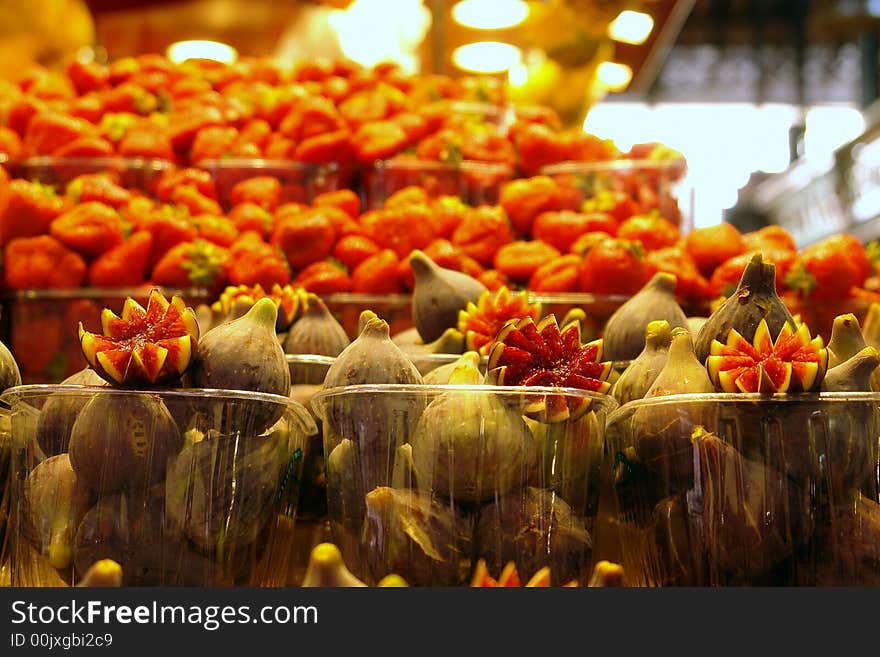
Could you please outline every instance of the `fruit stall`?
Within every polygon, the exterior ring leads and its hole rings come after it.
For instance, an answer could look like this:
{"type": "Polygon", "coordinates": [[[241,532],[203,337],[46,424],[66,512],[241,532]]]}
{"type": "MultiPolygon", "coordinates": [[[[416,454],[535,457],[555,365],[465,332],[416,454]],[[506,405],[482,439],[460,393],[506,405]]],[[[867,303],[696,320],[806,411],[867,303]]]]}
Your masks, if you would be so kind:
{"type": "Polygon", "coordinates": [[[38,69],[17,84],[0,82],[0,243],[3,247],[0,382],[0,584],[36,586],[112,583],[130,586],[613,586],[876,585],[880,580],[880,297],[875,248],[842,229],[803,246],[783,224],[743,233],[730,223],[694,227],[685,156],[657,140],[621,150],[613,141],[564,125],[551,107],[516,105],[491,78],[408,74],[395,65],[365,67],[338,60],[283,69],[265,57],[242,57],[231,65],[146,54],[100,64],[71,60],[63,70],[38,69]]]}

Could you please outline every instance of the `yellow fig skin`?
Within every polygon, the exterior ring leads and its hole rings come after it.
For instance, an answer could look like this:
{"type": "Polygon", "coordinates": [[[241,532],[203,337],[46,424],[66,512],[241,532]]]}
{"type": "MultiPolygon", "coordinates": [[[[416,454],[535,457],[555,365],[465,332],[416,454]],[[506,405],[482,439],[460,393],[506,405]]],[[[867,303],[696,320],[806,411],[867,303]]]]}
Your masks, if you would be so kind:
{"type": "Polygon", "coordinates": [[[305,575],[301,587],[364,587],[367,585],[351,573],[346,566],[339,548],[333,543],[326,542],[313,547],[305,575]]]}

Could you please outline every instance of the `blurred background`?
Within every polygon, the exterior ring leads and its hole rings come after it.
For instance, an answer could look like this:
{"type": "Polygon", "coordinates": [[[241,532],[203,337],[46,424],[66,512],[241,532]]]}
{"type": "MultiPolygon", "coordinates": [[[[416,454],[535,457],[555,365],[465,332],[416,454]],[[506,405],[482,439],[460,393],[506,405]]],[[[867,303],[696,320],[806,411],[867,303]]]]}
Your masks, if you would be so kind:
{"type": "Polygon", "coordinates": [[[872,222],[880,211],[871,200],[875,182],[870,147],[878,87],[878,34],[880,3],[873,0],[38,0],[0,0],[0,75],[15,79],[33,62],[53,66],[76,54],[106,61],[149,51],[184,57],[234,58],[236,53],[273,56],[282,62],[345,57],[366,65],[395,60],[408,72],[482,75],[504,84],[514,103],[552,106],[568,126],[579,126],[626,149],[637,143],[656,140],[682,152],[689,162],[687,182],[695,189],[694,225],[703,227],[726,219],[747,230],[771,221],[781,223],[804,245],[844,227],[867,241],[880,232],[872,222]]]}

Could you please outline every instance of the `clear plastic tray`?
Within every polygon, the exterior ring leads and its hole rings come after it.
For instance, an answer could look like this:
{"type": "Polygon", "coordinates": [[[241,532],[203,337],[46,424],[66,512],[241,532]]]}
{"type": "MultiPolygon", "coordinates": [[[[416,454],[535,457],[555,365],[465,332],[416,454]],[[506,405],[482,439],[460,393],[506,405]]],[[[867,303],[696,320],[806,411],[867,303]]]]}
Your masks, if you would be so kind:
{"type": "Polygon", "coordinates": [[[498,573],[512,560],[523,578],[549,565],[553,584],[563,584],[575,579],[584,584],[591,570],[593,555],[592,529],[599,501],[599,482],[606,414],[617,405],[608,395],[565,388],[385,384],[347,386],[322,390],[311,402],[323,424],[329,518],[334,542],[339,545],[349,569],[372,584],[391,572],[401,575],[411,586],[466,586],[478,559],[485,558],[490,572],[498,573]],[[568,417],[552,423],[536,420],[547,407],[569,408],[568,417]]]}
{"type": "Polygon", "coordinates": [[[638,585],[729,586],[744,585],[823,586],[880,585],[880,498],[877,487],[880,458],[880,393],[825,393],[772,395],[721,393],[666,396],[629,402],[608,416],[606,461],[615,508],[613,516],[628,582],[638,585]]]}

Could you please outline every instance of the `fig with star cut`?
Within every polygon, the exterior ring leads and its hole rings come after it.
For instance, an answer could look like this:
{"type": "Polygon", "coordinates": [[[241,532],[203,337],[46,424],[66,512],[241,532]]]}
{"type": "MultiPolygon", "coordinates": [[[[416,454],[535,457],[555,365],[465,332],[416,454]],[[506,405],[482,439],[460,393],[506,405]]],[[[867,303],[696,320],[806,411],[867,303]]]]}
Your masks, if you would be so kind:
{"type": "Polygon", "coordinates": [[[173,296],[170,301],[157,289],[153,289],[150,294],[146,308],[130,297],[125,300],[120,316],[105,308],[101,313],[102,335],[87,331],[79,323],[79,336],[82,352],[90,367],[112,385],[123,387],[161,386],[177,381],[190,365],[196,353],[199,330],[194,310],[186,306],[181,297],[173,296]]]}
{"type": "MultiPolygon", "coordinates": [[[[550,314],[537,324],[529,317],[509,322],[498,332],[489,355],[487,367],[487,382],[499,385],[557,387],[573,388],[606,394],[610,388],[608,378],[613,366],[610,362],[601,362],[603,341],[598,339],[585,344],[581,343],[580,324],[575,320],[560,329],[554,315],[550,314]]],[[[529,417],[544,422],[556,422],[575,419],[588,410],[590,404],[588,399],[570,394],[548,394],[544,395],[530,395],[523,411],[529,417]]]]}

